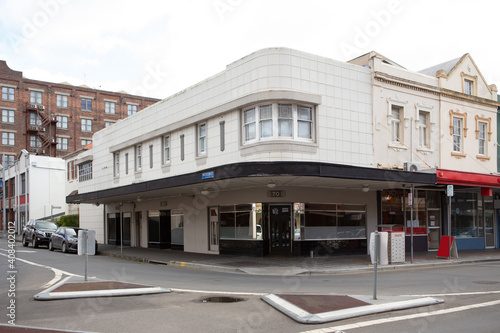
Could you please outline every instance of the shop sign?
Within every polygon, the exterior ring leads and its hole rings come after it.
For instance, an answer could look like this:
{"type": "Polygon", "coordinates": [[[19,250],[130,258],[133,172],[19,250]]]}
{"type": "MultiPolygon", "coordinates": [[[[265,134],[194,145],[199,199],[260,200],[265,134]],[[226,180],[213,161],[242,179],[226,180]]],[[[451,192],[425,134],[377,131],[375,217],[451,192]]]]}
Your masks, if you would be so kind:
{"type": "Polygon", "coordinates": [[[210,171],[212,172],[208,172],[202,173],[202,179],[205,179],[214,178],[214,171],[210,171]]]}
{"type": "Polygon", "coordinates": [[[285,191],[277,190],[271,190],[273,191],[268,191],[268,197],[285,197],[285,191]]]}

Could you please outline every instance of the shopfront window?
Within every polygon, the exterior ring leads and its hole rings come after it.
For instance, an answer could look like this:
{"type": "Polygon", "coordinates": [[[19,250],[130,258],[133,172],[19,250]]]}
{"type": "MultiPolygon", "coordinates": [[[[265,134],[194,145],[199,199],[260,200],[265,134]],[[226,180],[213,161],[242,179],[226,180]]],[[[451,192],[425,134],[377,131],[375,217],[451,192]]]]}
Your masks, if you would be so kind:
{"type": "Polygon", "coordinates": [[[451,215],[451,234],[457,238],[472,238],[479,237],[481,232],[480,216],[482,216],[482,205],[478,204],[478,193],[459,193],[455,192],[452,198],[451,215]]]}
{"type": "Polygon", "coordinates": [[[262,239],[262,233],[263,229],[262,224],[262,203],[254,203],[252,204],[230,205],[224,206],[220,206],[220,239],[262,239]]]}
{"type": "Polygon", "coordinates": [[[294,203],[294,240],[322,240],[345,239],[366,239],[366,205],[347,204],[299,203],[294,203]]]}
{"type": "Polygon", "coordinates": [[[427,227],[426,229],[427,221],[426,198],[426,192],[414,190],[413,207],[413,212],[410,203],[411,194],[409,196],[410,190],[405,191],[406,217],[406,234],[409,235],[412,233],[411,229],[413,225],[413,234],[416,235],[423,235],[427,234],[427,227]]]}

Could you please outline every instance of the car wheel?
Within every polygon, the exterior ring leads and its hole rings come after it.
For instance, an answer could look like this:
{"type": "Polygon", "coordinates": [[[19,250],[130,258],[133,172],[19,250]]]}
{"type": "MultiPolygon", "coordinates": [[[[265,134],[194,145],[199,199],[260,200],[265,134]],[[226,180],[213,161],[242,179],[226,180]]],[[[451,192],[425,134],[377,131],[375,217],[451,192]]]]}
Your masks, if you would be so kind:
{"type": "Polygon", "coordinates": [[[50,251],[54,251],[53,244],[51,240],[49,242],[48,248],[50,251]]]}
{"type": "Polygon", "coordinates": [[[28,245],[28,240],[27,242],[26,237],[24,234],[22,237],[22,245],[25,247],[29,246],[28,245]]]}
{"type": "Polygon", "coordinates": [[[38,241],[37,243],[35,236],[32,240],[32,247],[34,248],[38,248],[38,241]]]}
{"type": "Polygon", "coordinates": [[[62,247],[62,249],[61,247],[63,253],[67,253],[68,251],[68,250],[67,246],[65,242],[63,242],[62,247]]]}

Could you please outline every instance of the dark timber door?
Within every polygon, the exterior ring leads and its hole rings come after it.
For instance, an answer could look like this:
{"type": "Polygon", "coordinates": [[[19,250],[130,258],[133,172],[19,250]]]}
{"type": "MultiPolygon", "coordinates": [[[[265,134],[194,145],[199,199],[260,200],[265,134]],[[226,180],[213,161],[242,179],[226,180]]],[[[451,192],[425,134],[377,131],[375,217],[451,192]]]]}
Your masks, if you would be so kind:
{"type": "Polygon", "coordinates": [[[285,254],[291,253],[292,237],[293,235],[291,231],[291,205],[270,205],[269,209],[270,211],[270,239],[271,253],[281,253],[285,254]]]}

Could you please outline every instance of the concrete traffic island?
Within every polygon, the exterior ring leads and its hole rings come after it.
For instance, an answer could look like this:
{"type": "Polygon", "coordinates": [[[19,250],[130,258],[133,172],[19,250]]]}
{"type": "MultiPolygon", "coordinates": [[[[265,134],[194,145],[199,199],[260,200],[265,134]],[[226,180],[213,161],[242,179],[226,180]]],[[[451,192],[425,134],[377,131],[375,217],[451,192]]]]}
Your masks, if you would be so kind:
{"type": "Polygon", "coordinates": [[[35,300],[56,300],[77,298],[94,297],[130,296],[135,295],[153,294],[160,293],[168,293],[172,291],[167,288],[149,286],[115,281],[103,281],[93,278],[92,281],[84,281],[82,277],[72,276],[65,279],[51,287],[33,296],[35,300]]]}
{"type": "Polygon", "coordinates": [[[367,296],[330,295],[318,294],[267,294],[260,297],[262,300],[299,323],[308,324],[315,324],[341,320],[361,316],[379,313],[432,305],[443,303],[443,299],[432,297],[385,296],[374,299],[367,296]]]}

